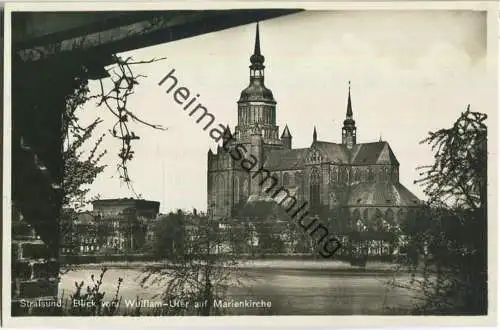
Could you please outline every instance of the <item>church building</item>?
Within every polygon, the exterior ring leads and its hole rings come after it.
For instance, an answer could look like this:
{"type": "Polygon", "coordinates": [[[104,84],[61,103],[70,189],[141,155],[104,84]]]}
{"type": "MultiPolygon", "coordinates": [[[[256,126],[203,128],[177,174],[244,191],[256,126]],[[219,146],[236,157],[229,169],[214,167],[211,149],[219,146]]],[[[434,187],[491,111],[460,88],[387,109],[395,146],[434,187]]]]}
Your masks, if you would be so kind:
{"type": "MultiPolygon", "coordinates": [[[[259,27],[257,23],[254,51],[250,58],[250,84],[242,91],[238,103],[238,122],[233,132],[228,128],[226,134],[231,136],[234,142],[245,146],[246,150],[257,158],[262,167],[279,179],[281,185],[302,204],[305,200],[309,205],[310,213],[326,219],[336,218],[335,230],[381,230],[393,226],[404,219],[421,204],[418,198],[399,182],[399,163],[388,142],[382,140],[360,144],[357,139],[357,129],[351,99],[350,82],[347,97],[347,102],[343,126],[339,132],[340,139],[338,143],[319,140],[315,127],[313,131],[311,145],[306,148],[294,148],[292,132],[286,124],[281,131],[276,122],[276,101],[271,90],[265,86],[264,71],[264,59],[260,47],[259,27]]],[[[216,153],[209,150],[207,178],[208,182],[208,213],[218,218],[236,218],[245,206],[263,198],[262,188],[252,175],[232,159],[228,152],[219,147],[216,153]]]]}

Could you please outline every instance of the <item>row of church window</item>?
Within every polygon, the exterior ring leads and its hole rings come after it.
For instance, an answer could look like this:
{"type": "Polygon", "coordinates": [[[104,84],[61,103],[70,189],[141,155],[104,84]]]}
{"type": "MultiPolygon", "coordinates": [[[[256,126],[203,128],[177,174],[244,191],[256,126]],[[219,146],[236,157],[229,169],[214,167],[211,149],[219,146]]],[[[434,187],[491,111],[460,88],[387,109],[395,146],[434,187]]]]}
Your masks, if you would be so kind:
{"type": "MultiPolygon", "coordinates": [[[[313,168],[310,174],[310,192],[309,196],[310,202],[314,205],[320,203],[320,194],[321,174],[319,168],[313,168]]],[[[245,179],[242,186],[240,183],[240,179],[236,176],[234,180],[233,199],[235,203],[239,203],[241,196],[248,196],[249,187],[248,186],[248,179],[245,179]]],[[[302,181],[302,174],[299,172],[295,172],[293,183],[291,181],[291,176],[288,172],[283,174],[281,184],[285,187],[287,187],[294,183],[296,185],[300,185],[302,181]]],[[[349,182],[349,172],[347,168],[345,171],[335,169],[331,173],[330,182],[334,183],[340,180],[344,182],[349,182]],[[341,177],[339,178],[338,176],[340,171],[341,177]]],[[[362,174],[368,174],[368,182],[374,180],[374,171],[371,169],[355,169],[352,171],[355,181],[363,181],[364,175],[362,174]]],[[[218,192],[224,191],[225,182],[223,177],[216,177],[215,187],[218,192]]],[[[381,180],[386,179],[390,169],[386,167],[384,170],[380,172],[379,176],[381,180]]],[[[335,201],[330,201],[330,204],[335,204],[335,201]]]]}
{"type": "MultiPolygon", "coordinates": [[[[348,168],[334,168],[330,173],[329,180],[325,180],[330,183],[343,182],[349,182],[351,179],[355,182],[372,182],[376,180],[381,181],[389,180],[392,176],[397,180],[397,168],[393,168],[391,172],[391,167],[386,167],[377,171],[371,168],[358,169],[354,168],[350,172],[348,168]]],[[[321,181],[321,174],[318,168],[313,168],[310,175],[310,184],[319,184],[321,181]]],[[[282,177],[282,184],[286,187],[292,184],[290,174],[285,172],[282,177]]],[[[295,185],[300,185],[302,177],[300,172],[296,172],[294,181],[295,185]]]]}
{"type": "Polygon", "coordinates": [[[313,163],[321,163],[322,159],[322,158],[318,150],[315,149],[314,148],[309,156],[309,158],[308,162],[313,163]]]}
{"type": "Polygon", "coordinates": [[[330,173],[330,183],[341,182],[347,182],[351,181],[358,182],[363,182],[384,181],[389,180],[392,176],[392,178],[397,179],[397,168],[386,167],[375,170],[370,167],[366,168],[359,168],[361,169],[353,168],[350,172],[348,168],[333,168],[330,173]]]}
{"type": "MultiPolygon", "coordinates": [[[[227,189],[226,184],[226,180],[221,176],[217,176],[213,185],[214,189],[212,195],[215,200],[217,207],[224,207],[224,193],[227,189]]],[[[248,196],[249,192],[249,183],[248,179],[243,179],[243,185],[240,184],[240,178],[235,176],[234,181],[233,197],[232,195],[234,203],[238,203],[242,200],[239,199],[244,196],[248,196]]]]}
{"type": "MultiPolygon", "coordinates": [[[[341,168],[335,168],[330,172],[329,181],[330,183],[343,182],[349,182],[352,175],[354,182],[364,182],[366,181],[371,182],[375,181],[377,173],[371,168],[359,169],[354,169],[350,172],[348,168],[343,169],[341,168]]],[[[302,173],[296,171],[293,175],[293,182],[290,174],[286,172],[282,176],[281,185],[287,187],[294,184],[295,185],[300,186],[302,182],[302,173]]],[[[321,171],[317,168],[313,168],[309,177],[309,185],[317,185],[321,184],[321,171]]],[[[389,179],[391,172],[390,167],[386,167],[379,171],[378,172],[378,181],[384,181],[389,179]]],[[[220,186],[219,192],[223,185],[223,178],[220,176],[220,182],[215,186],[220,186]]],[[[393,175],[397,175],[397,167],[392,171],[393,175]]],[[[235,186],[240,187],[239,181],[235,181],[235,186]]],[[[244,190],[249,187],[247,182],[243,187],[244,190]]],[[[239,192],[235,195],[240,196],[239,192]]],[[[235,180],[239,180],[236,176],[235,180]]]]}
{"type": "MultiPolygon", "coordinates": [[[[309,200],[311,209],[315,209],[315,208],[320,206],[321,202],[321,190],[320,186],[321,182],[321,176],[320,172],[318,168],[313,168],[310,175],[310,182],[309,200]]],[[[233,192],[233,199],[235,203],[239,203],[241,195],[240,190],[240,186],[239,179],[240,178],[236,177],[233,192]]],[[[290,176],[288,173],[284,173],[282,179],[282,184],[285,188],[290,185],[290,176]]],[[[302,177],[301,172],[295,172],[295,184],[300,184],[302,177]]],[[[246,179],[243,187],[243,191],[245,196],[249,195],[248,194],[248,182],[246,179]]],[[[223,185],[225,184],[222,178],[220,178],[218,191],[224,191],[223,185]]],[[[342,177],[343,180],[348,181],[349,175],[347,170],[342,172],[345,173],[345,177],[342,177]]],[[[331,197],[330,204],[335,205],[336,201],[335,196],[331,197]]],[[[367,173],[372,173],[371,168],[367,173]]],[[[354,173],[358,173],[362,171],[354,171],[354,173]]]]}

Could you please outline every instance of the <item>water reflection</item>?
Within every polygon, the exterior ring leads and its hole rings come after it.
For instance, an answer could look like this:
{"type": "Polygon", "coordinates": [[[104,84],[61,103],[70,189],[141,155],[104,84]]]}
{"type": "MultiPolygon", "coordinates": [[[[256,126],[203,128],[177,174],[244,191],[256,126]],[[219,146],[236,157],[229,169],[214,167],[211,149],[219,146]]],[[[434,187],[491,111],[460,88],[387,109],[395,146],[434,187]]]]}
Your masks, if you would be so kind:
{"type": "MultiPolygon", "coordinates": [[[[406,290],[388,286],[387,282],[392,278],[390,273],[358,273],[309,270],[246,270],[235,275],[243,284],[229,287],[227,301],[231,302],[248,300],[253,301],[271,301],[272,308],[227,308],[228,314],[241,315],[378,315],[387,314],[387,307],[397,308],[403,310],[411,307],[413,300],[412,295],[406,290]]],[[[110,269],[106,274],[102,289],[106,292],[106,297],[110,298],[115,292],[117,283],[113,283],[119,277],[124,278],[120,293],[124,299],[135,299],[138,295],[141,299],[160,300],[159,294],[163,289],[161,285],[141,287],[137,281],[141,276],[141,271],[136,269],[110,269]]],[[[63,276],[60,285],[60,292],[67,297],[69,293],[74,291],[74,281],[89,281],[91,274],[97,274],[99,269],[79,269],[68,273],[63,276]]],[[[402,275],[398,277],[403,280],[410,276],[402,275]]]]}

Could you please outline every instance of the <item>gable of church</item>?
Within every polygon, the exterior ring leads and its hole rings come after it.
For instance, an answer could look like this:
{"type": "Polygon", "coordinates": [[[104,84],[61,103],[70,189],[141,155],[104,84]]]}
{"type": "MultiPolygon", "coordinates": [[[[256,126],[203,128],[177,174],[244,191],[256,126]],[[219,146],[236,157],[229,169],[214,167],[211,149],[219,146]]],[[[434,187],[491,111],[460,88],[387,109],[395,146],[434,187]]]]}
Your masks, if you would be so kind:
{"type": "Polygon", "coordinates": [[[326,161],[325,157],[322,153],[317,147],[313,145],[307,152],[305,160],[305,164],[308,165],[318,165],[326,161]]]}
{"type": "Polygon", "coordinates": [[[324,162],[332,163],[337,164],[348,164],[349,162],[348,152],[345,145],[334,143],[319,141],[314,141],[311,147],[318,150],[323,157],[324,162]]]}
{"type": "Polygon", "coordinates": [[[399,165],[399,162],[397,160],[388,143],[380,141],[380,142],[357,144],[353,149],[351,156],[351,163],[354,165],[399,165]]]}

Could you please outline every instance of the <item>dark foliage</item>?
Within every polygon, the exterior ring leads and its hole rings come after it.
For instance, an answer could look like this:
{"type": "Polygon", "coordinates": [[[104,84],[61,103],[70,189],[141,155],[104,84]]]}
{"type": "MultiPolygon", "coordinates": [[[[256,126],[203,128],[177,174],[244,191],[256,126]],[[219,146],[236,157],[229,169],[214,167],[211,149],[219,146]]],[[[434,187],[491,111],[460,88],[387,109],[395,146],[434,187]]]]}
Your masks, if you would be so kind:
{"type": "Polygon", "coordinates": [[[172,212],[159,218],[155,227],[155,238],[153,246],[153,253],[159,258],[174,258],[175,255],[184,253],[184,233],[185,215],[180,209],[175,213],[172,212]]]}
{"type": "Polygon", "coordinates": [[[425,207],[416,215],[414,220],[406,224],[404,230],[409,237],[409,243],[406,261],[410,261],[417,276],[408,287],[419,293],[420,301],[413,312],[417,314],[462,315],[483,315],[487,313],[487,193],[487,139],[486,114],[472,112],[468,108],[449,129],[443,129],[432,133],[422,142],[430,144],[435,152],[435,165],[422,168],[422,178],[417,181],[423,184],[429,199],[425,207]],[[422,267],[417,269],[415,259],[423,255],[422,267]]]}

